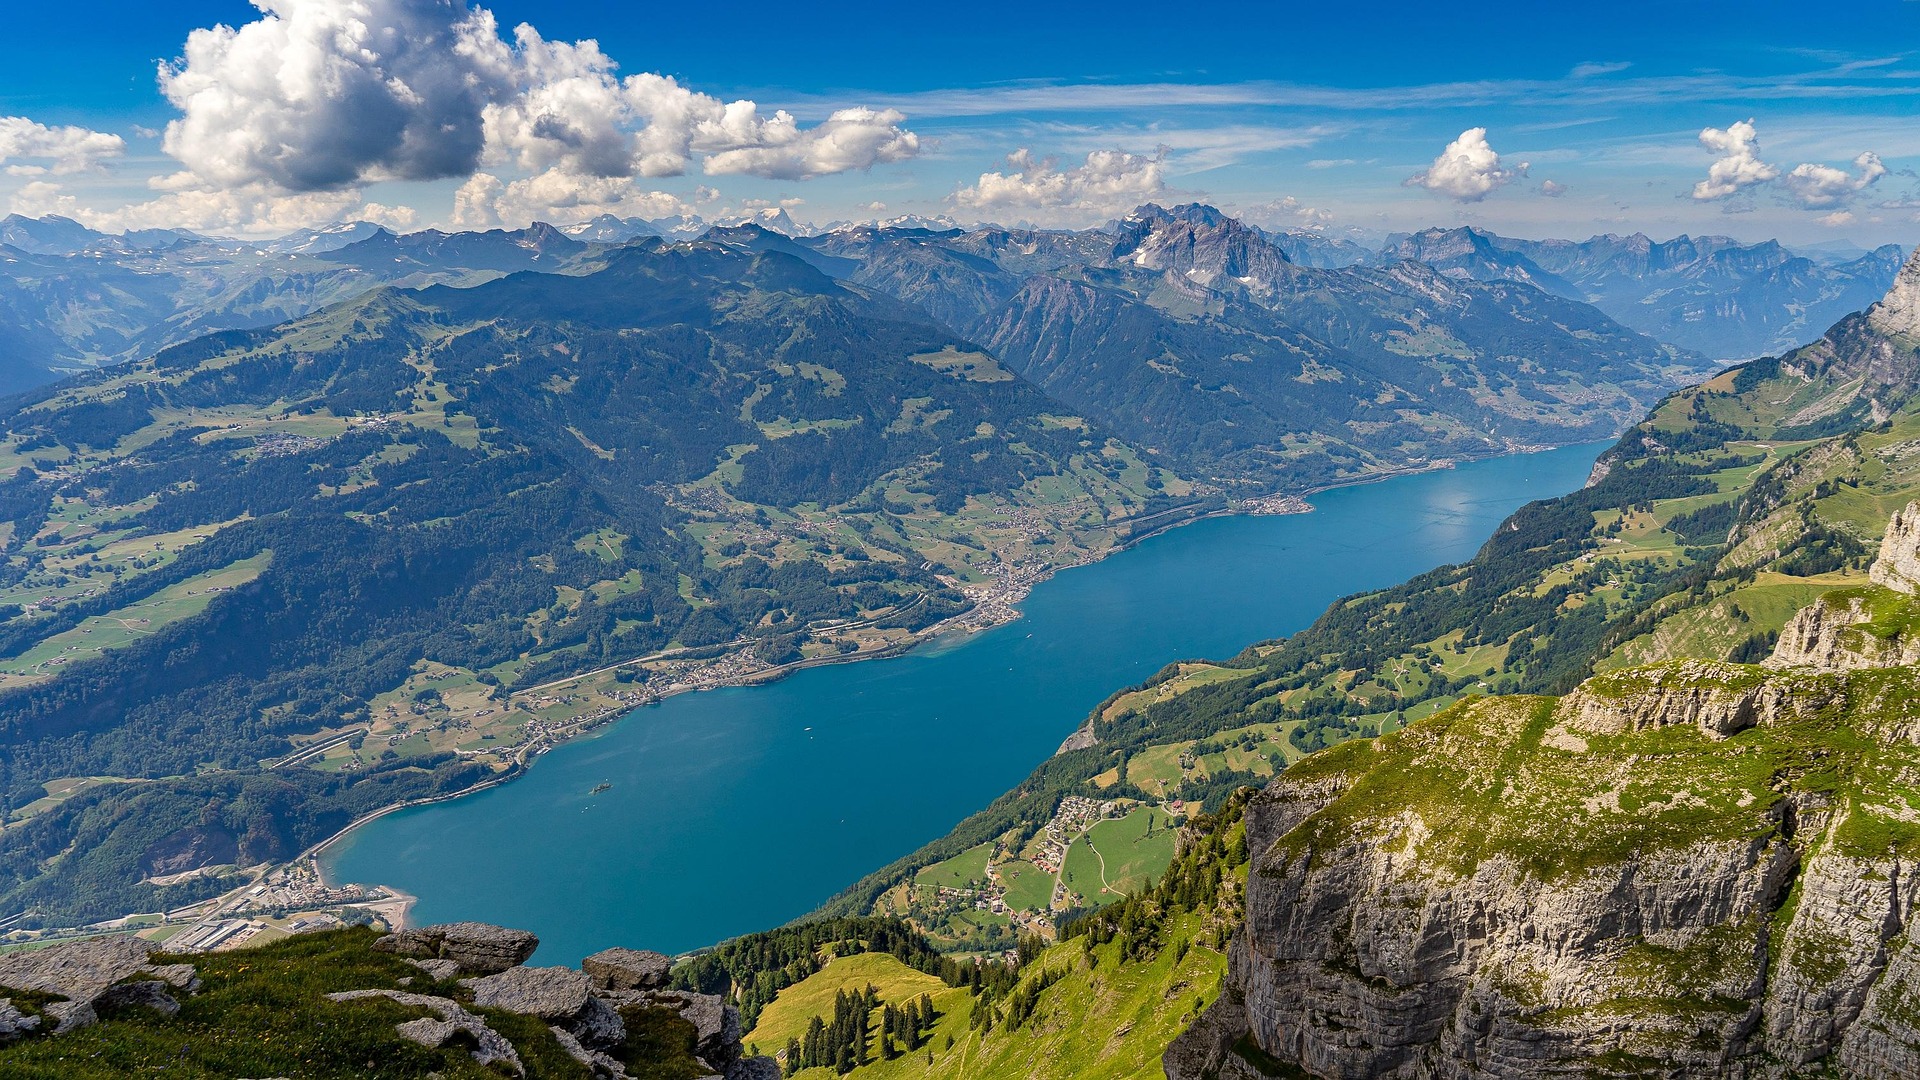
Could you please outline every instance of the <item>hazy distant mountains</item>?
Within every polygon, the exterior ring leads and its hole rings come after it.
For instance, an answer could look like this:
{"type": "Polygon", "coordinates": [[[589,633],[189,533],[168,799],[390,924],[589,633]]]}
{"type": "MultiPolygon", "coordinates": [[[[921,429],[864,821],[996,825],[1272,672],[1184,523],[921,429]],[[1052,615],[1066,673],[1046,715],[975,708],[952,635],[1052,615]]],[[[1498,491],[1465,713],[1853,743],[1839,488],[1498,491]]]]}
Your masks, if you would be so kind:
{"type": "Polygon", "coordinates": [[[785,243],[847,259],[845,274],[917,306],[989,350],[1053,397],[1123,437],[1216,478],[1314,484],[1425,459],[1483,454],[1517,444],[1602,436],[1617,430],[1679,378],[1704,370],[1700,361],[1622,326],[1596,309],[1525,284],[1451,277],[1418,263],[1331,269],[1300,265],[1272,238],[1208,206],[1142,207],[1108,231],[1075,232],[852,229],[785,243]]]}
{"type": "MultiPolygon", "coordinates": [[[[693,240],[712,228],[750,225],[824,249],[856,249],[878,234],[974,237],[940,242],[956,253],[989,234],[1045,236],[1033,254],[999,252],[994,265],[1019,277],[1040,268],[1057,248],[1083,263],[1127,229],[1125,221],[1079,233],[960,228],[947,218],[900,217],[880,225],[834,223],[816,232],[795,222],[784,208],[773,207],[711,220],[690,216],[653,219],[603,217],[567,226],[462,233],[420,232],[401,236],[367,222],[343,223],[262,242],[206,237],[179,230],[145,230],[114,237],[61,217],[0,219],[0,394],[40,384],[66,373],[137,358],[210,331],[271,325],[384,285],[473,284],[519,270],[576,273],[594,269],[603,250],[625,243],[693,240]]],[[[1583,242],[1515,240],[1467,227],[1392,238],[1383,252],[1313,230],[1247,230],[1295,267],[1328,270],[1387,267],[1406,259],[1426,263],[1450,278],[1527,284],[1561,297],[1590,303],[1625,326],[1716,360],[1779,352],[1812,338],[1839,316],[1872,302],[1890,283],[1901,253],[1891,245],[1863,255],[1796,254],[1776,243],[1744,244],[1725,238],[1683,236],[1660,244],[1642,235],[1596,237],[1583,242]]]]}
{"type": "Polygon", "coordinates": [[[1876,301],[1891,284],[1905,257],[1899,245],[1887,245],[1843,262],[1797,255],[1774,241],[1746,245],[1726,237],[1681,237],[1657,243],[1643,234],[1598,236],[1582,241],[1513,239],[1465,227],[1429,230],[1392,240],[1381,257],[1418,260],[1456,277],[1523,282],[1566,297],[1588,301],[1627,326],[1716,359],[1736,359],[1783,352],[1815,338],[1835,321],[1876,301]]]}

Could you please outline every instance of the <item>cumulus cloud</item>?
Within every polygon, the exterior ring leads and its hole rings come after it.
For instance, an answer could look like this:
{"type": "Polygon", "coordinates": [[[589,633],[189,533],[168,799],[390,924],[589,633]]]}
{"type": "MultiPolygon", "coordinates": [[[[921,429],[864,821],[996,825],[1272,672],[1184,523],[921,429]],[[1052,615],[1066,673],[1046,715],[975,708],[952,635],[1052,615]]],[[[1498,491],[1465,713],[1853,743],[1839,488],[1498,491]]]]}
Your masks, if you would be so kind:
{"type": "Polygon", "coordinates": [[[1696,183],[1692,191],[1694,200],[1708,201],[1727,198],[1753,186],[1771,181],[1780,174],[1777,168],[1761,160],[1756,127],[1751,119],[1730,124],[1726,129],[1708,127],[1701,132],[1698,138],[1703,147],[1720,155],[1709,168],[1707,178],[1696,183]]]}
{"type": "Polygon", "coordinates": [[[484,163],[513,164],[536,175],[556,171],[580,178],[681,176],[698,157],[706,173],[804,179],[901,160],[917,153],[920,142],[897,111],[848,107],[807,128],[783,110],[767,114],[752,100],[725,102],[653,73],[618,78],[615,64],[594,41],[550,42],[529,25],[517,26],[511,44],[501,37],[492,13],[461,0],[253,0],[263,17],[237,29],[220,26],[191,33],[183,58],[160,69],[161,88],[182,115],[168,125],[163,147],[209,187],[267,183],[294,192],[337,190],[381,179],[424,180],[471,176],[484,163]]]}
{"type": "Polygon", "coordinates": [[[1330,210],[1307,205],[1293,195],[1249,207],[1240,215],[1243,219],[1269,228],[1322,229],[1332,221],[1334,215],[1330,210]]]}
{"type": "Polygon", "coordinates": [[[1838,228],[1851,224],[1855,221],[1855,215],[1850,211],[1840,210],[1823,215],[1817,219],[1820,224],[1830,227],[1838,228]]]}
{"type": "Polygon", "coordinates": [[[1540,194],[1544,196],[1557,198],[1566,192],[1567,186],[1550,179],[1542,180],[1539,190],[1540,194]]]}
{"type": "Polygon", "coordinates": [[[958,190],[949,200],[956,208],[973,211],[984,217],[1066,223],[1111,217],[1163,196],[1167,190],[1164,154],[1145,156],[1117,150],[1090,151],[1082,164],[1062,170],[1054,158],[1039,158],[1023,147],[1007,157],[1011,172],[984,172],[975,184],[958,190]]]}
{"type": "Polygon", "coordinates": [[[1464,202],[1477,202],[1508,183],[1526,175],[1528,165],[1524,162],[1508,168],[1487,141],[1487,128],[1477,127],[1466,130],[1449,144],[1427,169],[1409,178],[1406,183],[1464,202]]]}
{"type": "Polygon", "coordinates": [[[19,116],[0,117],[0,161],[11,175],[30,176],[48,174],[63,175],[93,170],[108,160],[122,156],[125,150],[124,140],[119,136],[75,126],[50,127],[19,116]]]}
{"type": "Polygon", "coordinates": [[[1890,171],[1873,152],[1863,152],[1853,161],[1858,174],[1850,174],[1845,170],[1818,163],[1802,163],[1781,179],[1784,186],[1804,206],[1810,209],[1831,207],[1870,187],[1890,171]]]}
{"type": "Polygon", "coordinates": [[[182,115],[167,125],[162,147],[209,184],[234,186],[264,181],[295,192],[338,189],[373,179],[429,180],[465,174],[477,166],[483,145],[482,111],[489,98],[508,92],[510,64],[490,14],[455,0],[253,0],[264,16],[237,29],[222,25],[191,32],[182,57],[159,68],[160,89],[182,115]]]}
{"type": "MultiPolygon", "coordinates": [[[[1853,160],[1854,172],[1821,163],[1802,163],[1783,174],[1779,167],[1762,160],[1755,123],[1750,119],[1732,124],[1726,129],[1706,128],[1699,136],[1701,144],[1721,156],[1710,167],[1707,179],[1697,182],[1691,195],[1697,200],[1723,199],[1777,180],[1786,197],[1807,209],[1832,209],[1869,189],[1890,171],[1875,152],[1863,152],[1853,160]]],[[[1845,224],[1853,219],[1839,220],[1836,212],[1820,219],[1823,224],[1845,224]]]]}
{"type": "Polygon", "coordinates": [[[609,214],[624,218],[636,217],[651,218],[693,214],[693,206],[679,197],[663,192],[643,189],[633,177],[584,177],[556,167],[527,178],[505,181],[489,173],[477,173],[456,191],[451,223],[457,227],[479,229],[499,227],[522,228],[536,220],[565,225],[609,214]]]}

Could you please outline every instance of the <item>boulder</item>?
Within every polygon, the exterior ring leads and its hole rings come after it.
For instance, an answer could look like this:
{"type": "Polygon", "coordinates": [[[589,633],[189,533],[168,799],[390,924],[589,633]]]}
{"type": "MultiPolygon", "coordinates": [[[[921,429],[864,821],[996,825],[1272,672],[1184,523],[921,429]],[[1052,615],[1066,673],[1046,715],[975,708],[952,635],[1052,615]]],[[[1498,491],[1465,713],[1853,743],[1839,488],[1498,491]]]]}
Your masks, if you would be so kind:
{"type": "Polygon", "coordinates": [[[742,1031],[738,1010],[720,996],[667,991],[650,994],[650,1005],[669,1008],[694,1027],[696,1035],[694,1053],[705,1062],[723,1068],[740,1058],[742,1031]]]}
{"type": "Polygon", "coordinates": [[[501,1009],[554,1021],[570,1019],[579,1014],[592,998],[592,983],[585,975],[572,969],[561,967],[528,968],[519,967],[481,978],[466,980],[466,984],[473,989],[475,1006],[501,1009]]]}
{"type": "Polygon", "coordinates": [[[97,1022],[98,1016],[91,1003],[86,1001],[61,1001],[47,1004],[42,1007],[43,1014],[54,1022],[52,1034],[62,1034],[97,1022]]]}
{"type": "Polygon", "coordinates": [[[0,1043],[5,1043],[37,1031],[41,1025],[40,1017],[23,1012],[8,999],[0,998],[0,1043]]]}
{"type": "Polygon", "coordinates": [[[178,964],[151,965],[146,968],[146,972],[160,979],[175,988],[191,994],[196,993],[203,987],[193,964],[177,963],[178,964]]]}
{"type": "Polygon", "coordinates": [[[450,999],[391,990],[372,989],[328,994],[329,1001],[347,1003],[381,996],[403,1005],[425,1008],[435,1015],[399,1023],[395,1029],[404,1038],[428,1047],[438,1048],[455,1041],[468,1045],[473,1059],[483,1066],[499,1064],[514,1075],[525,1075],[524,1067],[512,1043],[491,1028],[480,1018],[450,999]]]}
{"type": "Polygon", "coordinates": [[[607,1080],[627,1080],[629,1075],[621,1062],[607,1054],[588,1048],[573,1033],[557,1025],[549,1028],[556,1040],[567,1053],[589,1069],[595,1077],[607,1080]]]}
{"type": "Polygon", "coordinates": [[[467,974],[487,975],[505,971],[525,963],[538,946],[538,938],[532,933],[479,922],[460,922],[401,930],[377,940],[373,946],[376,950],[417,959],[441,959],[453,961],[467,974]]]}
{"type": "Polygon", "coordinates": [[[592,981],[581,972],[561,967],[533,968],[521,967],[465,982],[474,991],[474,1005],[534,1016],[567,1030],[589,1047],[606,1047],[620,1042],[625,1036],[624,1024],[609,1004],[593,995],[592,981]]]}
{"type": "Polygon", "coordinates": [[[581,964],[582,969],[593,981],[596,987],[606,990],[653,990],[666,988],[672,960],[662,953],[624,948],[610,948],[586,957],[581,964]]]}
{"type": "Polygon", "coordinates": [[[461,973],[461,968],[458,962],[451,960],[406,958],[408,963],[423,970],[437,981],[453,978],[461,973]]]}
{"type": "Polygon", "coordinates": [[[152,943],[129,936],[111,936],[59,943],[43,948],[0,955],[0,987],[56,994],[74,1002],[90,1002],[110,986],[148,970],[148,957],[157,947],[152,943]]]}
{"type": "Polygon", "coordinates": [[[727,1069],[724,1080],[781,1080],[783,1074],[779,1063],[772,1058],[763,1056],[740,1059],[727,1069]]]}
{"type": "Polygon", "coordinates": [[[168,993],[169,985],[159,979],[143,978],[114,985],[101,992],[92,1002],[96,1009],[143,1008],[169,1017],[179,1012],[180,1004],[168,993]]]}

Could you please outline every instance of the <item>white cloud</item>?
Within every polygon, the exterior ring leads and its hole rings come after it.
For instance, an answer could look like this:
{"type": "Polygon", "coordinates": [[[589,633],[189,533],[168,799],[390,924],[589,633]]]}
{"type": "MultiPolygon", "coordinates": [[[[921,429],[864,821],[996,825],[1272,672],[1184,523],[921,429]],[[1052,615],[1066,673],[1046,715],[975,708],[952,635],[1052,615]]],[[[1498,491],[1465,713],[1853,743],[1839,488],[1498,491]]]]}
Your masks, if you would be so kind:
{"type": "Polygon", "coordinates": [[[1542,180],[1539,190],[1541,195],[1556,198],[1564,194],[1567,190],[1567,186],[1550,179],[1542,180]]]}
{"type": "Polygon", "coordinates": [[[1358,163],[1356,159],[1348,158],[1338,159],[1317,159],[1309,160],[1306,164],[1309,169],[1323,169],[1350,166],[1358,163]]]}
{"type": "Polygon", "coordinates": [[[1502,186],[1526,174],[1527,163],[1507,168],[1487,140],[1487,128],[1475,127],[1465,131],[1445,148],[1427,169],[1409,178],[1406,182],[1463,202],[1478,202],[1502,186]]]}
{"type": "MultiPolygon", "coordinates": [[[[900,126],[905,116],[896,110],[873,110],[865,107],[837,110],[824,122],[803,131],[784,110],[750,128],[742,145],[714,144],[703,168],[709,175],[747,174],[769,178],[799,180],[869,168],[874,164],[898,161],[914,156],[919,150],[918,136],[900,126]]],[[[752,102],[737,102],[727,107],[730,114],[738,105],[752,106],[752,102]]]]}
{"type": "Polygon", "coordinates": [[[1730,124],[1727,129],[1706,128],[1699,135],[1699,142],[1707,149],[1721,155],[1709,168],[1707,178],[1696,183],[1692,191],[1692,198],[1703,201],[1727,198],[1747,188],[1773,180],[1779,175],[1779,169],[1760,160],[1757,132],[1751,119],[1730,124]]]}
{"type": "Polygon", "coordinates": [[[29,176],[49,173],[60,175],[82,172],[98,168],[104,161],[122,156],[126,145],[120,136],[74,126],[50,127],[19,116],[0,117],[0,164],[6,164],[10,175],[29,176]]]}
{"type": "Polygon", "coordinates": [[[1839,210],[1822,216],[1816,220],[1821,224],[1828,227],[1838,228],[1851,224],[1855,221],[1855,216],[1851,211],[1839,210]]]}
{"type": "Polygon", "coordinates": [[[1855,175],[1841,169],[1818,163],[1804,163],[1797,166],[1782,179],[1782,183],[1801,204],[1810,209],[1831,207],[1870,187],[1889,172],[1878,156],[1870,151],[1857,156],[1852,164],[1860,171],[1855,175]]]}
{"type": "Polygon", "coordinates": [[[1620,72],[1632,67],[1632,62],[1585,62],[1575,65],[1569,72],[1569,79],[1586,79],[1620,72]]]}
{"type": "Polygon", "coordinates": [[[584,177],[556,167],[530,177],[506,182],[489,173],[477,173],[456,191],[451,224],[463,228],[523,227],[536,221],[565,225],[609,214],[624,218],[652,218],[693,214],[693,205],[669,193],[642,189],[632,177],[584,177]]]}
{"type": "Polygon", "coordinates": [[[29,216],[63,215],[100,231],[113,232],[151,228],[181,228],[203,233],[271,236],[355,217],[396,222],[411,219],[412,211],[362,203],[358,189],[288,194],[259,183],[221,189],[191,188],[169,191],[155,198],[106,211],[94,210],[49,181],[34,181],[16,192],[11,202],[11,211],[29,216]]]}
{"type": "Polygon", "coordinates": [[[411,230],[418,224],[419,214],[414,208],[405,206],[391,207],[373,202],[369,202],[345,216],[350,219],[370,222],[400,232],[411,230]]]}
{"type": "MultiPolygon", "coordinates": [[[[1731,124],[1726,130],[1707,128],[1699,136],[1702,145],[1721,155],[1710,168],[1707,178],[1695,184],[1691,195],[1697,200],[1723,199],[1745,190],[1778,180],[1788,197],[1806,209],[1834,209],[1877,183],[1890,171],[1875,152],[1863,152],[1853,160],[1854,173],[1821,163],[1802,163],[1783,175],[1780,168],[1761,159],[1756,126],[1751,119],[1731,124]]],[[[1839,214],[1830,214],[1820,219],[1824,225],[1846,224],[1853,220],[1838,221],[1839,214]]]]}
{"type": "Polygon", "coordinates": [[[681,176],[698,157],[707,173],[806,179],[901,160],[918,153],[919,141],[893,109],[841,108],[810,128],[782,110],[765,115],[753,101],[724,102],[652,73],[616,78],[616,65],[593,41],[549,42],[530,26],[517,26],[512,44],[502,40],[492,13],[461,0],[253,0],[264,17],[237,29],[220,26],[191,33],[182,61],[161,67],[161,88],[182,114],[167,127],[164,147],[202,181],[218,187],[263,182],[291,191],[335,190],[385,178],[417,180],[472,176],[483,162],[512,163],[534,174],[556,170],[581,178],[681,176]]]}
{"type": "Polygon", "coordinates": [[[160,67],[161,90],[182,115],[167,125],[163,147],[203,181],[226,187],[265,181],[291,191],[332,190],[379,178],[425,180],[466,174],[477,165],[482,148],[481,111],[488,99],[506,91],[507,59],[490,14],[458,0],[252,0],[264,16],[237,29],[222,25],[191,32],[181,60],[160,67]]]}
{"type": "Polygon", "coordinates": [[[1113,217],[1167,193],[1164,153],[1144,156],[1117,150],[1090,151],[1083,164],[1062,170],[1052,158],[1040,159],[1023,147],[1007,157],[1012,172],[984,172],[975,184],[958,190],[950,199],[955,208],[974,211],[993,220],[1016,218],[1063,225],[1113,217]]]}
{"type": "Polygon", "coordinates": [[[1248,207],[1238,215],[1244,220],[1269,228],[1322,229],[1333,220],[1333,213],[1328,209],[1309,206],[1294,196],[1289,195],[1269,202],[1248,207]]]}

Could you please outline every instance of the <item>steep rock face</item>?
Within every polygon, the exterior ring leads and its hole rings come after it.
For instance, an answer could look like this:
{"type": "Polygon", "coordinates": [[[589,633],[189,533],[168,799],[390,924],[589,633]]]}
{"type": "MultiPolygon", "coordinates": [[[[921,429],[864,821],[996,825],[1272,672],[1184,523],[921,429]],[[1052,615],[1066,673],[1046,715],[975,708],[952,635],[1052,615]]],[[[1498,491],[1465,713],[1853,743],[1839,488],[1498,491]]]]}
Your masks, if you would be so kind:
{"type": "Polygon", "coordinates": [[[1920,582],[1920,503],[1911,503],[1892,518],[1868,575],[1874,587],[1830,593],[1797,613],[1783,629],[1767,665],[1776,668],[1809,668],[1832,671],[1920,664],[1920,633],[1914,633],[1913,597],[1920,582]]]}
{"type": "Polygon", "coordinates": [[[1920,588],[1920,503],[1911,503],[1893,517],[1883,538],[1879,553],[1870,571],[1870,581],[1897,592],[1912,595],[1920,588]]]}
{"type": "Polygon", "coordinates": [[[1376,741],[1342,745],[1294,766],[1247,807],[1248,906],[1221,998],[1164,1058],[1171,1080],[1304,1074],[1317,1077],[1622,1076],[1751,1077],[1920,1075],[1920,947],[1910,937],[1920,833],[1920,669],[1855,667],[1808,672],[1716,663],[1680,662],[1598,676],[1564,699],[1477,699],[1376,741]]]}
{"type": "Polygon", "coordinates": [[[1904,265],[1885,298],[1868,312],[1868,318],[1884,333],[1920,337],[1920,249],[1917,249],[1904,265]]]}

